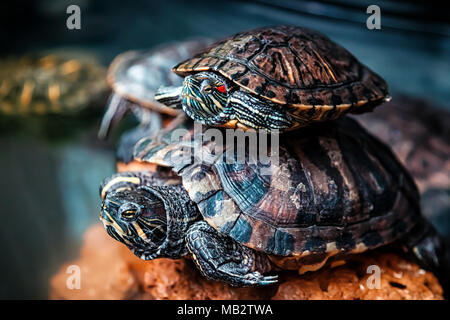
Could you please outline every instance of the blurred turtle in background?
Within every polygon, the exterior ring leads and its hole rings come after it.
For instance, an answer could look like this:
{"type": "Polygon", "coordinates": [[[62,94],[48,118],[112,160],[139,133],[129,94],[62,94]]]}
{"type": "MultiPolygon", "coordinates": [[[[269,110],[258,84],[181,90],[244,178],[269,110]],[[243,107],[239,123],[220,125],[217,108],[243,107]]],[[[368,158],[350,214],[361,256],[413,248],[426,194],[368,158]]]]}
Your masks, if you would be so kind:
{"type": "Polygon", "coordinates": [[[126,132],[121,136],[117,152],[118,159],[126,163],[132,160],[132,152],[137,141],[143,137],[155,135],[162,126],[162,116],[170,118],[177,115],[182,111],[170,108],[161,103],[157,102],[154,98],[155,91],[161,86],[180,86],[183,80],[171,71],[172,66],[205,49],[212,41],[202,38],[164,44],[152,50],[140,51],[128,51],[116,57],[111,64],[107,73],[107,81],[113,92],[110,96],[98,135],[102,140],[107,137],[111,128],[116,125],[126,114],[131,112],[139,121],[139,126],[126,132]]]}
{"type": "Polygon", "coordinates": [[[13,57],[0,60],[0,114],[13,116],[46,115],[54,114],[61,115],[73,115],[93,104],[105,95],[107,88],[105,78],[106,70],[93,58],[86,55],[56,53],[47,55],[25,56],[18,58],[13,57]]]}

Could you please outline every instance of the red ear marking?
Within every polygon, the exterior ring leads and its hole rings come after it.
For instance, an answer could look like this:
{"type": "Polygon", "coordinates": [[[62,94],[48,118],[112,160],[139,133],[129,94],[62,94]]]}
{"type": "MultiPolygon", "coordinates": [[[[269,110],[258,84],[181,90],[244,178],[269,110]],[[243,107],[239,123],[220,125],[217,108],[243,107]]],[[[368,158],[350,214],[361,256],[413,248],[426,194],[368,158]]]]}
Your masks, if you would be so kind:
{"type": "Polygon", "coordinates": [[[226,93],[226,87],[223,85],[219,86],[216,87],[216,88],[219,92],[226,93]]]}

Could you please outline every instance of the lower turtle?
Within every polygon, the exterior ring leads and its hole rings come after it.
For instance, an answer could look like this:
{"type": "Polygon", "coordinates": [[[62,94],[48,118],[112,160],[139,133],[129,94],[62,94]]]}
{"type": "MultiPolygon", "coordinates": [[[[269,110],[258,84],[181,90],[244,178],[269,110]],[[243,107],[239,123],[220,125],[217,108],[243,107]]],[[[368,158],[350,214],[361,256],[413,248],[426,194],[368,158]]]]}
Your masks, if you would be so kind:
{"type": "MultiPolygon", "coordinates": [[[[179,177],[178,182],[168,185],[151,182],[168,180],[149,172],[123,172],[105,180],[101,186],[102,208],[100,218],[109,235],[123,243],[139,258],[149,260],[164,257],[175,259],[190,256],[202,274],[209,279],[222,281],[234,286],[254,286],[275,284],[278,280],[277,275],[270,272],[282,269],[297,270],[301,274],[319,269],[335,260],[344,260],[351,255],[395,243],[416,257],[422,265],[438,273],[448,266],[443,241],[433,227],[421,215],[419,195],[415,183],[388,147],[371,135],[353,120],[347,117],[325,123],[316,124],[278,136],[279,144],[272,142],[267,147],[270,161],[255,159],[251,153],[251,148],[245,148],[244,157],[239,157],[239,151],[231,144],[219,145],[219,140],[207,138],[210,134],[209,129],[195,130],[196,126],[180,117],[155,137],[142,139],[135,147],[135,159],[161,166],[160,174],[169,171],[179,177]]],[[[261,149],[265,144],[255,144],[261,149]]]]}
{"type": "Polygon", "coordinates": [[[151,50],[136,50],[124,52],[116,57],[109,66],[107,74],[107,81],[112,90],[98,134],[99,138],[105,139],[111,128],[118,123],[127,114],[131,112],[138,120],[139,126],[126,132],[121,136],[117,152],[118,159],[126,163],[131,161],[133,147],[140,138],[155,135],[162,126],[162,115],[172,118],[181,112],[158,102],[154,99],[154,92],[161,86],[170,86],[181,85],[183,79],[171,72],[171,67],[177,63],[204,49],[211,41],[205,37],[178,42],[163,44],[151,50]]]}

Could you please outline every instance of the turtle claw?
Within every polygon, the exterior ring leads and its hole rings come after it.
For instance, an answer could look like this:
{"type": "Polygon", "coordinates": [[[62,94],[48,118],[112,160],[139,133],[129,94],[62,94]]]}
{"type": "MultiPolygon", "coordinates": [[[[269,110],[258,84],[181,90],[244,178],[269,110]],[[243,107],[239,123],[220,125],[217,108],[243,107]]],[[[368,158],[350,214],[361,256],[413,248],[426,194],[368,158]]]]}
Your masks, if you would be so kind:
{"type": "Polygon", "coordinates": [[[237,285],[250,286],[263,286],[275,284],[278,282],[278,275],[268,276],[264,276],[260,273],[256,271],[248,274],[243,277],[242,282],[242,283],[237,285]]]}
{"type": "Polygon", "coordinates": [[[274,275],[268,276],[262,274],[270,271],[270,263],[266,255],[244,246],[229,237],[220,234],[205,221],[200,221],[193,224],[187,232],[186,239],[186,245],[193,257],[194,262],[205,277],[212,280],[216,280],[225,282],[233,286],[243,287],[248,286],[254,286],[271,285],[278,282],[278,276],[274,275]]]}
{"type": "Polygon", "coordinates": [[[261,279],[258,283],[258,285],[264,286],[268,285],[272,285],[278,283],[278,275],[274,275],[276,276],[266,276],[261,279]]]}

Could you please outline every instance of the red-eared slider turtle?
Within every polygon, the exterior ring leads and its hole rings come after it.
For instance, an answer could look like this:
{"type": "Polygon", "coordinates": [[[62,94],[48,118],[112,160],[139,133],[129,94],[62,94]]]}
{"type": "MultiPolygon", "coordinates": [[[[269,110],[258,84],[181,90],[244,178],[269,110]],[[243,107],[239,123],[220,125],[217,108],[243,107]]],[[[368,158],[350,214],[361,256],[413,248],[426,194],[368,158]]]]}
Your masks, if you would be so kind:
{"type": "Polygon", "coordinates": [[[384,80],[361,63],[349,52],[320,33],[302,27],[286,26],[276,26],[257,29],[239,33],[213,45],[203,52],[175,66],[172,71],[184,78],[183,86],[179,87],[162,88],[157,92],[156,99],[164,104],[180,107],[193,119],[207,125],[274,130],[287,130],[308,125],[312,122],[335,119],[347,112],[359,113],[367,111],[388,99],[388,87],[384,80]]]}
{"type": "Polygon", "coordinates": [[[212,41],[201,38],[162,45],[152,50],[140,51],[128,51],[116,57],[111,64],[107,73],[107,81],[113,91],[108,102],[98,135],[102,139],[106,138],[110,128],[116,124],[130,111],[134,114],[140,123],[137,128],[123,134],[118,148],[117,155],[120,160],[127,162],[131,160],[133,147],[141,137],[154,135],[161,127],[161,117],[159,113],[175,117],[180,111],[166,106],[154,100],[154,92],[161,86],[176,86],[181,85],[182,79],[171,72],[171,66],[203,50],[212,41]]]}
{"type": "Polygon", "coordinates": [[[421,262],[431,268],[439,267],[443,245],[440,238],[433,228],[420,214],[419,196],[413,180],[393,155],[389,148],[362,129],[354,120],[345,117],[341,120],[317,124],[281,135],[278,161],[264,162],[251,160],[248,147],[245,152],[244,161],[238,161],[237,150],[228,154],[226,146],[221,150],[207,137],[208,131],[182,130],[186,124],[166,128],[155,138],[142,139],[136,146],[135,159],[156,164],[173,170],[181,178],[182,184],[166,186],[152,184],[152,176],[144,172],[124,172],[104,181],[101,187],[103,203],[101,218],[108,233],[115,239],[123,243],[141,259],[150,260],[160,257],[179,258],[190,254],[198,268],[205,277],[238,286],[273,284],[278,277],[264,274],[275,268],[298,269],[300,273],[316,270],[334,259],[343,259],[349,254],[358,253],[397,241],[417,256],[421,262]]]}
{"type": "Polygon", "coordinates": [[[59,114],[74,114],[104,97],[107,90],[105,78],[106,70],[92,58],[86,55],[57,53],[47,55],[25,56],[21,58],[7,58],[0,61],[0,113],[17,116],[24,115],[59,114]]]}

